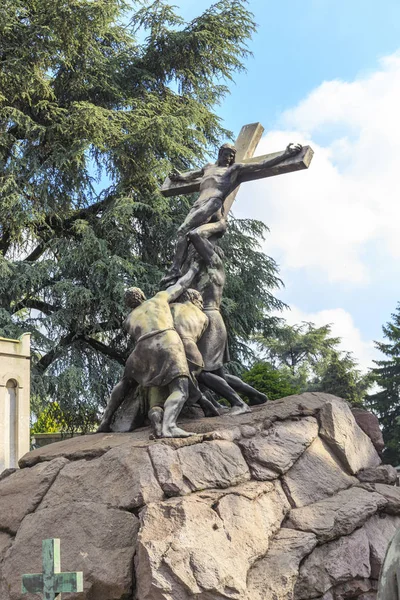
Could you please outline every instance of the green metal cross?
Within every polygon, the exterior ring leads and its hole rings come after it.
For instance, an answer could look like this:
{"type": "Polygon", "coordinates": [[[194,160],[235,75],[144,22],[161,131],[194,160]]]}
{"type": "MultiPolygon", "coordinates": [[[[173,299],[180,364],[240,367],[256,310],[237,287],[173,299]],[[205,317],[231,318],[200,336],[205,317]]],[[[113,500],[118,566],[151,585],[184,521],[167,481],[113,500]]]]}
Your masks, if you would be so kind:
{"type": "Polygon", "coordinates": [[[42,542],[42,553],[43,573],[39,574],[28,574],[22,576],[22,593],[39,593],[43,594],[43,600],[61,600],[61,592],[83,592],[83,572],[61,573],[60,560],[60,539],[47,539],[42,542]]]}

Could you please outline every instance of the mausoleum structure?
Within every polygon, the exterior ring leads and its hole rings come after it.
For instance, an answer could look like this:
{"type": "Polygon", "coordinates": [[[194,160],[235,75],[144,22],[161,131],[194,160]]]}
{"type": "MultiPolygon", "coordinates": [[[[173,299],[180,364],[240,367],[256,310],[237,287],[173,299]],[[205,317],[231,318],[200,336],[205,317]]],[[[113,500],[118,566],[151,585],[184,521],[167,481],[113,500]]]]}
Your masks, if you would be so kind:
{"type": "Polygon", "coordinates": [[[30,444],[30,355],[30,334],[23,334],[19,340],[15,339],[0,338],[0,472],[10,468],[18,467],[18,460],[29,450],[30,444]]]}

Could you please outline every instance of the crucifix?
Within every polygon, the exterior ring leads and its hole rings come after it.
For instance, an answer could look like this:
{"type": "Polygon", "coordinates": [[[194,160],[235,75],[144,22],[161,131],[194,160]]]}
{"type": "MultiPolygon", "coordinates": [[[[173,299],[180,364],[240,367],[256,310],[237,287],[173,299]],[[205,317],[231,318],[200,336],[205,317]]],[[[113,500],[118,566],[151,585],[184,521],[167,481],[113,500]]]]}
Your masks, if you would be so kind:
{"type": "Polygon", "coordinates": [[[43,573],[37,574],[28,574],[22,576],[22,593],[43,594],[43,600],[61,600],[61,592],[83,592],[83,572],[61,572],[60,559],[60,539],[47,539],[42,541],[42,555],[43,573]]]}
{"type": "Polygon", "coordinates": [[[178,239],[176,253],[172,267],[162,282],[167,283],[179,277],[189,241],[191,232],[195,231],[206,238],[223,235],[227,227],[226,218],[238,192],[240,183],[309,168],[313,155],[313,150],[308,146],[304,146],[289,144],[284,151],[257,157],[253,156],[264,129],[260,123],[246,125],[242,128],[234,146],[226,144],[220,148],[217,163],[208,165],[198,170],[182,173],[174,169],[161,187],[161,193],[166,196],[189,194],[200,190],[200,194],[177,233],[178,239]]]}

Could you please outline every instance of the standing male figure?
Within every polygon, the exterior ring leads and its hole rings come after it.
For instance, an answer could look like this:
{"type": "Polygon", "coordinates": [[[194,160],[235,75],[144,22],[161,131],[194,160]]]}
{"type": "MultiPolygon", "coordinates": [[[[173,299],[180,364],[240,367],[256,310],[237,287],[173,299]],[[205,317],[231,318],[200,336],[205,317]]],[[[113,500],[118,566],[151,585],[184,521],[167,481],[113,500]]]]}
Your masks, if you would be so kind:
{"type": "Polygon", "coordinates": [[[113,389],[98,432],[109,431],[113,415],[121,404],[128,392],[140,385],[146,388],[165,388],[168,392],[164,407],[164,412],[161,433],[162,437],[186,437],[192,435],[178,427],[176,422],[183,406],[189,396],[191,379],[183,343],[175,328],[169,304],[174,302],[190,284],[199,267],[196,262],[177,283],[166,290],[157,293],[153,298],[146,300],[143,292],[138,288],[129,288],[125,295],[126,304],[132,309],[123,326],[137,344],[127,360],[122,380],[113,389]]]}
{"type": "Polygon", "coordinates": [[[242,401],[237,392],[242,393],[248,397],[251,404],[259,404],[264,403],[268,400],[266,396],[244,382],[239,378],[224,372],[223,365],[230,361],[226,327],[221,314],[220,309],[226,277],[223,260],[223,250],[218,246],[214,246],[211,241],[203,238],[198,231],[190,232],[188,236],[194,247],[204,262],[195,280],[195,285],[202,295],[204,306],[204,311],[209,319],[209,326],[199,342],[198,346],[204,360],[204,369],[198,378],[200,383],[220,394],[229,401],[233,408],[231,412],[235,414],[248,411],[247,405],[242,401]]]}
{"type": "Polygon", "coordinates": [[[224,202],[228,195],[232,192],[241,184],[243,177],[269,167],[272,167],[301,152],[302,146],[289,144],[284,152],[274,158],[252,163],[235,163],[236,148],[229,144],[224,144],[219,151],[217,162],[213,164],[209,163],[201,169],[184,174],[175,169],[169,174],[170,181],[192,181],[200,178],[200,195],[191,208],[183,223],[179,228],[177,234],[177,246],[173,263],[167,275],[163,280],[164,284],[177,279],[181,275],[180,271],[185,258],[189,241],[187,237],[189,233],[195,231],[204,238],[208,238],[214,235],[222,235],[226,229],[226,217],[223,210],[224,202]]]}

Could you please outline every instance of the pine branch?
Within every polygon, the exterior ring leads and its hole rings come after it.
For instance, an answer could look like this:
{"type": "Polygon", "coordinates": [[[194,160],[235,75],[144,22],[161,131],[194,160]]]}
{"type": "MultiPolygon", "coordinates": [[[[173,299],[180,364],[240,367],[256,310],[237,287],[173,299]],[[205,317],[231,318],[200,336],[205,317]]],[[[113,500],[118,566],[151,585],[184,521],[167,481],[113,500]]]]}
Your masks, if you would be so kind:
{"type": "Polygon", "coordinates": [[[36,247],[23,261],[24,262],[33,262],[40,258],[44,252],[46,248],[46,244],[42,241],[36,247]]]}
{"type": "Polygon", "coordinates": [[[39,359],[39,360],[35,365],[35,370],[41,375],[45,372],[50,365],[61,355],[65,347],[69,346],[77,337],[75,332],[71,332],[62,338],[61,338],[57,346],[56,346],[46,354],[39,359]]]}
{"type": "MultiPolygon", "coordinates": [[[[48,233],[46,241],[47,241],[51,238],[50,231],[53,233],[55,232],[60,234],[66,232],[78,220],[83,220],[91,216],[95,216],[107,208],[114,198],[114,195],[110,194],[104,199],[84,208],[74,211],[73,214],[67,217],[63,218],[54,213],[46,216],[43,223],[34,225],[34,228],[37,233],[48,233]]],[[[38,247],[35,251],[39,252],[38,247]]],[[[24,260],[28,261],[28,258],[24,260]]]]}
{"type": "Polygon", "coordinates": [[[95,339],[88,337],[82,336],[82,340],[85,342],[91,347],[97,351],[115,360],[124,366],[127,358],[126,354],[118,352],[117,350],[113,349],[101,342],[95,339]]]}
{"type": "Polygon", "coordinates": [[[11,232],[9,228],[4,227],[3,232],[2,238],[0,240],[0,252],[2,252],[3,256],[5,256],[11,244],[11,232]]]}
{"type": "Polygon", "coordinates": [[[110,194],[106,198],[91,205],[87,207],[80,209],[76,211],[69,217],[65,219],[64,223],[64,227],[68,229],[76,220],[84,219],[90,216],[96,216],[111,204],[112,200],[114,199],[114,195],[110,194]]]}
{"type": "Polygon", "coordinates": [[[121,353],[101,342],[84,334],[76,334],[75,332],[71,332],[59,340],[58,345],[51,350],[36,363],[35,368],[39,374],[43,374],[49,367],[63,352],[66,347],[78,341],[85,343],[98,352],[115,360],[122,365],[124,366],[127,358],[126,354],[121,353]]]}
{"type": "Polygon", "coordinates": [[[25,308],[34,309],[39,311],[47,315],[53,314],[57,309],[57,307],[45,302],[38,299],[26,298],[15,305],[12,309],[12,314],[15,314],[21,310],[25,308]]]}
{"type": "MultiPolygon", "coordinates": [[[[44,224],[33,224],[33,228],[36,234],[41,237],[41,240],[31,253],[22,261],[25,263],[34,262],[43,255],[47,247],[47,243],[53,239],[55,233],[61,235],[66,233],[76,221],[85,219],[91,216],[96,216],[108,206],[114,198],[114,194],[109,196],[87,207],[77,210],[70,216],[62,218],[55,214],[47,215],[44,220],[44,224]]],[[[3,255],[7,251],[3,249],[0,241],[0,251],[3,250],[3,255]]],[[[10,235],[6,249],[11,243],[10,235]]]]}

